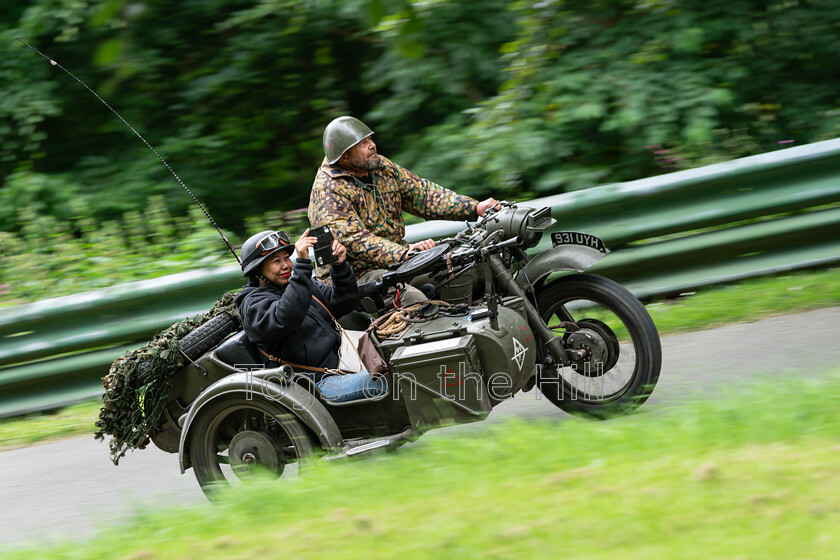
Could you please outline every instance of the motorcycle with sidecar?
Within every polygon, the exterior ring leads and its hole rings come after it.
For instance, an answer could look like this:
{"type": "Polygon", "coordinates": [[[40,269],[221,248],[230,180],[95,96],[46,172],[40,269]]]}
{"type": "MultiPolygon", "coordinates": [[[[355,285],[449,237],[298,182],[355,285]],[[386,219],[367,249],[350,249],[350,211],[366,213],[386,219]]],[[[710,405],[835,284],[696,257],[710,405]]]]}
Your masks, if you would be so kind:
{"type": "Polygon", "coordinates": [[[643,305],[626,289],[611,280],[584,272],[609,253],[601,239],[579,232],[550,232],[552,247],[531,258],[526,252],[556,225],[549,208],[536,209],[507,202],[500,208],[429,250],[420,252],[387,274],[375,285],[365,287],[364,309],[338,321],[358,329],[383,361],[388,393],[345,402],[333,402],[324,397],[309,375],[284,367],[266,369],[234,317],[222,313],[181,340],[181,349],[189,362],[175,374],[163,424],[151,439],[161,450],[179,454],[182,473],[191,467],[203,490],[212,498],[217,487],[236,484],[260,471],[279,478],[305,459],[318,455],[331,460],[362,455],[377,449],[394,448],[433,428],[482,420],[502,401],[535,388],[561,410],[584,417],[605,418],[634,410],[650,396],[660,374],[661,350],[657,329],[643,305]],[[375,327],[364,330],[376,314],[385,313],[381,294],[404,283],[423,284],[433,299],[415,318],[404,314],[405,327],[396,334],[377,335],[375,327]]]}

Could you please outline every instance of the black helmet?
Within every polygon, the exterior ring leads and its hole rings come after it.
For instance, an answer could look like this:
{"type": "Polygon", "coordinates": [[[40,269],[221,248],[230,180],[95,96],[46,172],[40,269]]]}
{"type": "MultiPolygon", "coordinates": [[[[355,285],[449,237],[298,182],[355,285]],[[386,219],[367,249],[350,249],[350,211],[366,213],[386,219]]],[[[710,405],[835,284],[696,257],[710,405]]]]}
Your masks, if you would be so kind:
{"type": "Polygon", "coordinates": [[[243,274],[246,278],[255,272],[259,272],[264,261],[268,256],[280,250],[287,250],[291,253],[295,249],[287,233],[280,231],[276,231],[266,230],[249,237],[243,244],[240,251],[241,265],[243,274]]]}
{"type": "Polygon", "coordinates": [[[335,119],[328,124],[324,131],[323,140],[324,152],[330,165],[336,163],[346,151],[368,137],[373,135],[373,131],[360,120],[350,116],[343,116],[335,119]]]}

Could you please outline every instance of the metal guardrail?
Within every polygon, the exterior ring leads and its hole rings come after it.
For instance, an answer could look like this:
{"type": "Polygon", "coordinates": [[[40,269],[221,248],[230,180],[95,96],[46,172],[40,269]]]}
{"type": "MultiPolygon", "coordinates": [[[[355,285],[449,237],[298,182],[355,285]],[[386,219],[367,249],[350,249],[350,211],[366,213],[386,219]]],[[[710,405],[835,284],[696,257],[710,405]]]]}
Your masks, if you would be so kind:
{"type": "MultiPolygon", "coordinates": [[[[767,273],[840,262],[840,205],[840,146],[837,139],[631,182],[613,184],[526,202],[530,206],[551,206],[560,230],[584,231],[602,237],[613,251],[592,270],[623,283],[640,298],[668,294],[767,273]]],[[[126,349],[137,347],[176,320],[207,311],[222,293],[244,284],[238,267],[230,266],[208,271],[184,273],[0,310],[0,417],[51,408],[101,394],[100,380],[112,361],[126,349]]],[[[464,227],[460,223],[433,221],[407,227],[407,241],[452,235],[464,227]]],[[[549,247],[547,236],[536,252],[549,247]]]]}
{"type": "MultiPolygon", "coordinates": [[[[244,282],[238,265],[208,270],[194,271],[116,286],[96,291],[51,299],[0,311],[0,367],[36,360],[78,351],[124,343],[132,343],[158,332],[170,324],[189,316],[204,312],[227,290],[242,286],[244,282]]],[[[5,369],[0,369],[0,388],[5,377],[5,369]]]]}
{"type": "Polygon", "coordinates": [[[0,311],[0,417],[11,416],[52,408],[98,396],[102,393],[101,379],[107,372],[110,364],[126,350],[141,346],[159,332],[174,322],[208,311],[214,302],[226,291],[240,287],[244,284],[239,267],[234,265],[206,271],[194,271],[116,286],[96,291],[51,299],[0,311]]]}
{"type": "MultiPolygon", "coordinates": [[[[642,298],[679,292],[706,285],[728,282],[758,275],[840,262],[840,209],[831,206],[840,203],[840,138],[670,174],[547,197],[524,204],[550,207],[560,230],[582,231],[600,236],[612,252],[591,270],[615,279],[642,298]]],[[[406,233],[407,241],[451,235],[462,229],[459,223],[434,221],[406,233]]],[[[546,238],[537,251],[550,246],[546,238]]]]}

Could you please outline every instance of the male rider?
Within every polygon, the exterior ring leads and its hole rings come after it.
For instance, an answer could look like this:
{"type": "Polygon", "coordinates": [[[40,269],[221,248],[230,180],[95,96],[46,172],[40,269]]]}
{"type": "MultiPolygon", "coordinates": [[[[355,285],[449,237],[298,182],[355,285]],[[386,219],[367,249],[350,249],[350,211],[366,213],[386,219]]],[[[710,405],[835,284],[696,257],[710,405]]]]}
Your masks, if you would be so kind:
{"type": "MultiPolygon", "coordinates": [[[[499,203],[492,197],[480,202],[472,198],[458,194],[419,176],[378,154],[372,138],[373,131],[355,117],[344,116],[333,120],[325,129],[323,139],[325,158],[318,171],[312,189],[308,211],[309,220],[314,227],[329,225],[339,241],[348,248],[347,258],[361,283],[380,279],[389,266],[405,260],[410,250],[422,251],[434,247],[435,243],[431,238],[411,245],[404,241],[405,229],[402,211],[427,219],[474,220],[499,203]]],[[[407,305],[426,299],[421,290],[408,286],[402,295],[402,304],[407,305]]]]}

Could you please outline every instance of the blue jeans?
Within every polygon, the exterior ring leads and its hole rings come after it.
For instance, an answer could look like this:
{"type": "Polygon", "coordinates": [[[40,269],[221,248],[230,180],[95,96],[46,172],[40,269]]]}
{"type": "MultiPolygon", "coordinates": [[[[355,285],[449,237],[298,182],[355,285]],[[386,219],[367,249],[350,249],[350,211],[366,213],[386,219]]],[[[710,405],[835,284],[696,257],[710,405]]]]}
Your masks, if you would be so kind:
{"type": "Polygon", "coordinates": [[[387,393],[388,385],[384,376],[375,379],[367,371],[338,375],[327,375],[316,383],[326,399],[332,402],[344,402],[381,395],[387,393]]]}

